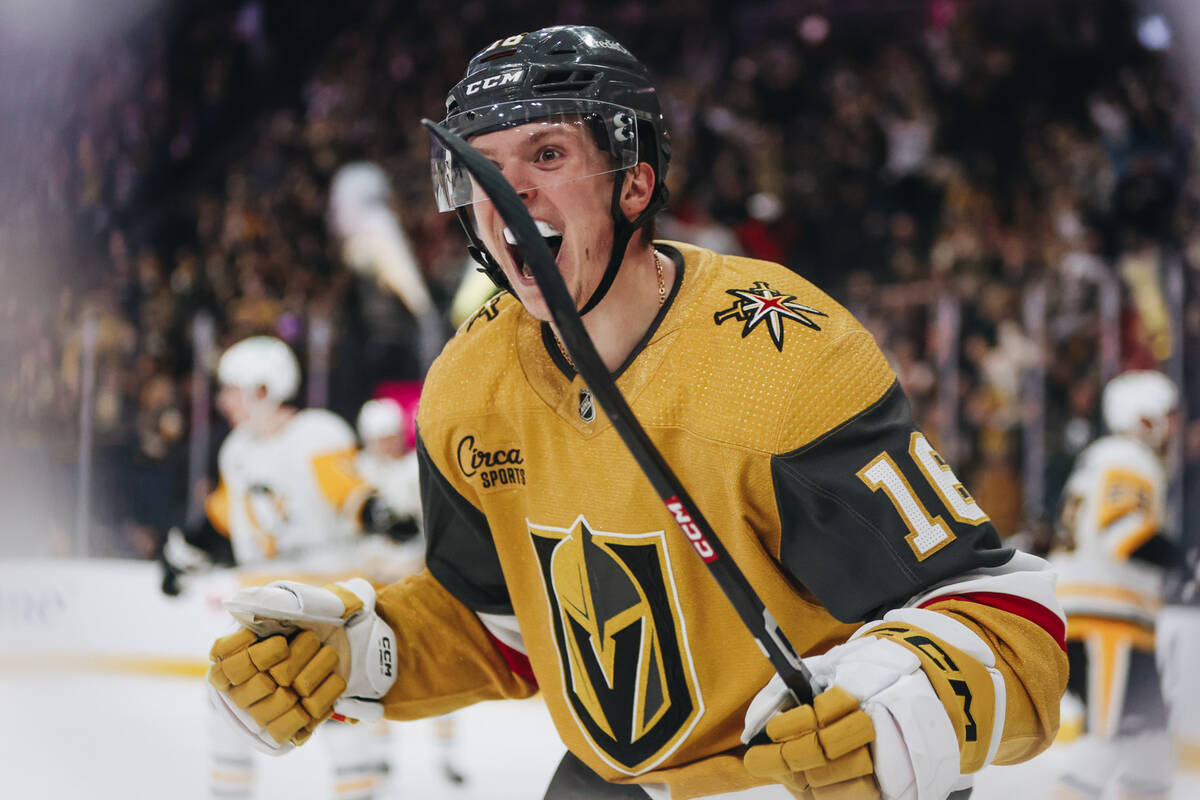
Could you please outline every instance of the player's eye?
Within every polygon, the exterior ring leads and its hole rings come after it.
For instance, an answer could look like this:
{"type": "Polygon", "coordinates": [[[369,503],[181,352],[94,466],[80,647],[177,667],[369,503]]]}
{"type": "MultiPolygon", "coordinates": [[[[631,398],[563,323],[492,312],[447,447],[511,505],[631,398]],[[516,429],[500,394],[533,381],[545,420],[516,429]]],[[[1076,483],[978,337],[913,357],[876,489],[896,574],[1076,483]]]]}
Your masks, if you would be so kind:
{"type": "Polygon", "coordinates": [[[540,149],[534,159],[539,163],[548,163],[562,158],[564,153],[556,147],[547,146],[540,149]]]}

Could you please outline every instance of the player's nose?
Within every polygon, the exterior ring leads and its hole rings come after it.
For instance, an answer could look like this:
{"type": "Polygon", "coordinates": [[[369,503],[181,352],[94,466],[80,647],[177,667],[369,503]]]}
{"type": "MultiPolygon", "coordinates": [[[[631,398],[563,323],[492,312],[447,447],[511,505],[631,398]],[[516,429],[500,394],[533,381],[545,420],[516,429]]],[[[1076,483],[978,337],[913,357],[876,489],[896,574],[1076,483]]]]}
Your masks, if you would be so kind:
{"type": "Polygon", "coordinates": [[[536,179],[529,168],[518,160],[514,159],[500,165],[501,173],[521,198],[527,203],[535,197],[537,192],[536,179]]]}

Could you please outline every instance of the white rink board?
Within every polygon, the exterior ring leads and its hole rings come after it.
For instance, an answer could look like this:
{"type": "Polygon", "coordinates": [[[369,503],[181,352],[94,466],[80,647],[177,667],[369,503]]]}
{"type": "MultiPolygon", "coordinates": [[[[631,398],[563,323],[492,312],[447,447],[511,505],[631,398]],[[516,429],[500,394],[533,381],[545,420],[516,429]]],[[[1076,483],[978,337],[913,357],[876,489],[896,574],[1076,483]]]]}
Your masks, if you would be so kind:
{"type": "MultiPolygon", "coordinates": [[[[207,797],[204,688],[200,678],[154,674],[162,664],[203,663],[209,641],[229,625],[215,598],[221,580],[189,597],[170,600],[159,594],[157,565],[143,562],[39,562],[0,563],[0,703],[11,723],[0,728],[0,769],[6,797],[40,800],[125,800],[132,797],[201,800],[207,797]]],[[[539,800],[563,750],[541,701],[534,700],[485,703],[456,712],[455,762],[468,778],[464,786],[451,786],[440,775],[432,721],[392,724],[393,773],[385,799],[539,800]]],[[[325,800],[330,797],[328,764],[317,734],[312,743],[279,759],[256,755],[258,800],[325,800]]],[[[989,768],[980,777],[972,800],[1038,800],[1052,797],[1051,783],[1063,750],[1055,748],[1024,766],[989,768]]],[[[1200,798],[1200,785],[1176,786],[1175,800],[1200,798]]]]}

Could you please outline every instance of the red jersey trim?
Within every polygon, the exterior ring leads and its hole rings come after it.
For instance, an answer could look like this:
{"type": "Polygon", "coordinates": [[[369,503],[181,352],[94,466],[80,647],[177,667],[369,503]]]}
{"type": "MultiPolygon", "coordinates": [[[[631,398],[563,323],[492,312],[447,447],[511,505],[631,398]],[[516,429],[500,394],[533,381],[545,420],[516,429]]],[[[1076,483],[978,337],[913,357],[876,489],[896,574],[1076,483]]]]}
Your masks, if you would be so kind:
{"type": "Polygon", "coordinates": [[[921,608],[946,600],[958,600],[981,604],[1014,614],[1030,621],[1042,628],[1066,651],[1066,626],[1062,619],[1044,606],[1031,600],[1013,595],[988,592],[975,592],[934,597],[921,604],[921,608]]]}
{"type": "Polygon", "coordinates": [[[506,662],[511,672],[532,684],[536,687],[538,685],[529,660],[525,654],[507,645],[489,632],[488,635],[506,662]]]}

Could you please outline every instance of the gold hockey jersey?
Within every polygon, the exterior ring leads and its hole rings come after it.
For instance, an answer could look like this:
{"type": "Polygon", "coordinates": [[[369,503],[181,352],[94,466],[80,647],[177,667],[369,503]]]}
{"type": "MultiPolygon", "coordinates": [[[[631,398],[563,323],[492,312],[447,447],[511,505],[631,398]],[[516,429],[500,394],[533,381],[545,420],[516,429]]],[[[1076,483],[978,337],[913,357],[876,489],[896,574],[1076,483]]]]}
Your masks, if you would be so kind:
{"type": "MultiPolygon", "coordinates": [[[[562,739],[573,753],[609,781],[669,784],[676,799],[760,784],[741,767],[739,739],[747,706],[773,670],[580,379],[559,353],[548,327],[531,318],[509,295],[500,295],[466,322],[435,364],[425,384],[418,421],[429,573],[381,592],[378,609],[398,633],[399,680],[384,702],[393,719],[429,715],[480,699],[528,695],[539,686],[562,739]]],[[[906,400],[874,340],[846,310],[794,273],[776,264],[724,256],[684,244],[657,244],[678,266],[668,301],[615,378],[632,410],[800,654],[821,653],[888,609],[914,603],[955,615],[997,648],[1010,693],[1001,761],[1025,758],[1050,743],[1066,673],[1051,579],[1001,545],[987,517],[913,423],[906,400]]]]}

